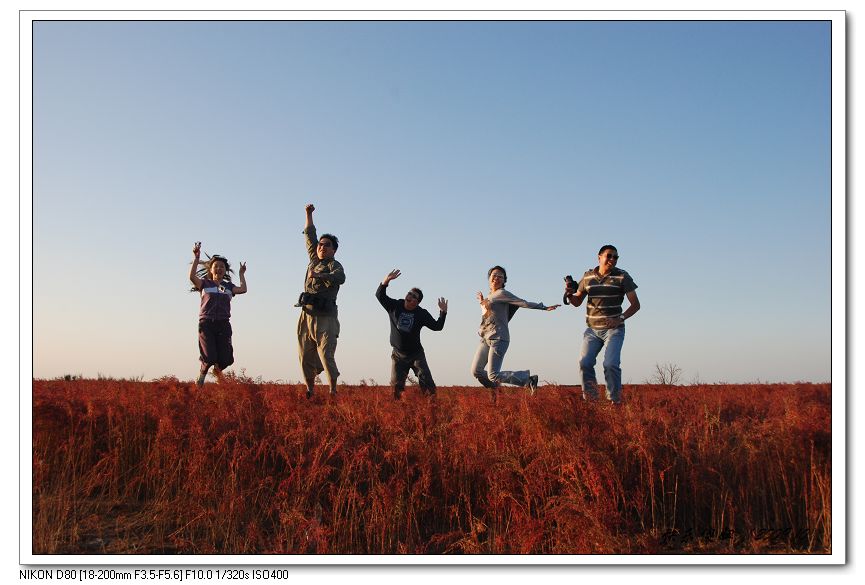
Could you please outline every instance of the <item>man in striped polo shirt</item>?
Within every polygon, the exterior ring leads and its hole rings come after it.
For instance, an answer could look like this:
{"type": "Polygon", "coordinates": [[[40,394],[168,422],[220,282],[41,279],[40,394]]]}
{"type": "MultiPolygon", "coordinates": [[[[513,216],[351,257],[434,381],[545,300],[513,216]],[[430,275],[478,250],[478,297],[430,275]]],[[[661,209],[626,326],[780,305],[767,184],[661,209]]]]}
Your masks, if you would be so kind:
{"type": "Polygon", "coordinates": [[[568,302],[577,308],[587,296],[587,327],[583,335],[580,356],[580,378],[584,399],[598,399],[598,392],[595,371],[596,358],[602,348],[606,346],[603,365],[606,384],[606,396],[614,404],[621,404],[622,395],[620,359],[625,333],[624,322],[641,308],[636,292],[637,285],[627,272],[616,267],[619,256],[615,247],[608,244],[600,248],[598,255],[598,266],[584,273],[575,291],[567,286],[565,291],[568,302]],[[627,310],[622,310],[623,300],[627,296],[629,303],[627,310]]]}

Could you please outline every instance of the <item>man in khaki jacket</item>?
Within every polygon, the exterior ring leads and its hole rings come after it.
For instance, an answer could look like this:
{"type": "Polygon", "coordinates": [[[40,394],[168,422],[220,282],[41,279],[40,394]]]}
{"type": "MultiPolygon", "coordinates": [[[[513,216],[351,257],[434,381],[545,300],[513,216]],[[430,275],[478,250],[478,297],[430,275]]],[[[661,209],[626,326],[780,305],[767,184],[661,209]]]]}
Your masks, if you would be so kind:
{"type": "Polygon", "coordinates": [[[340,285],[345,282],[345,274],[342,265],[334,258],[338,245],[338,238],[331,234],[323,234],[319,239],[313,221],[314,204],[308,204],[305,209],[306,221],[304,231],[306,247],[310,260],[306,273],[304,288],[297,305],[302,309],[298,324],[299,359],[306,384],[306,398],[312,398],[315,378],[323,371],[327,374],[330,387],[330,396],[336,396],[339,372],[335,360],[335,352],[340,329],[336,300],[340,285]]]}

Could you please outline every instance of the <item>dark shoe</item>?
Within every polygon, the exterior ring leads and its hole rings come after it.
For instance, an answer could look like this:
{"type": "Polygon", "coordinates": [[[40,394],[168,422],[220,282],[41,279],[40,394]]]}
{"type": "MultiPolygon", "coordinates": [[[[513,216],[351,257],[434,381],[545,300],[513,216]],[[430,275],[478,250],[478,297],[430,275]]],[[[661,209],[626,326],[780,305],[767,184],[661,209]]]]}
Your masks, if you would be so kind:
{"type": "Polygon", "coordinates": [[[305,395],[307,399],[311,399],[313,395],[313,391],[311,389],[307,389],[305,395]]]}
{"type": "Polygon", "coordinates": [[[329,392],[330,397],[335,398],[337,395],[337,390],[335,389],[331,389],[329,392]]]}
{"type": "Polygon", "coordinates": [[[400,400],[402,391],[400,389],[394,388],[393,392],[393,396],[394,400],[400,400]]]}
{"type": "Polygon", "coordinates": [[[203,387],[204,383],[205,383],[206,373],[200,373],[195,383],[197,387],[203,387]]]}

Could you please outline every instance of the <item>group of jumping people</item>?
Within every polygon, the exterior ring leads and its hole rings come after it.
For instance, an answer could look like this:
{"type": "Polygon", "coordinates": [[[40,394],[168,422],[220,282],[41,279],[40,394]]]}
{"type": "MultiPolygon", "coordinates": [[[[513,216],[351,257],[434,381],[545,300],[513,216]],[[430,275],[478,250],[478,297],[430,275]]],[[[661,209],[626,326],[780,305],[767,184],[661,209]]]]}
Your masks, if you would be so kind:
{"type": "MultiPolygon", "coordinates": [[[[582,396],[590,401],[599,397],[594,365],[601,350],[606,347],[603,364],[607,399],[614,404],[622,403],[622,391],[620,359],[625,332],[625,321],[640,309],[635,283],[627,272],[617,267],[618,250],[608,243],[599,249],[597,266],[586,271],[578,281],[566,277],[563,302],[578,308],[586,299],[587,313],[579,360],[582,396]],[[623,311],[625,297],[630,303],[623,311]]],[[[305,206],[306,219],[303,232],[309,261],[305,275],[304,288],[295,306],[301,309],[297,327],[299,359],[306,387],[306,398],[313,398],[316,377],[324,372],[328,379],[330,396],[336,396],[339,371],[334,357],[340,328],[336,298],[346,278],[342,265],[334,258],[339,245],[338,237],[328,233],[318,236],[313,220],[314,204],[305,206]]],[[[195,242],[193,249],[194,257],[189,275],[193,290],[201,294],[198,331],[200,369],[196,384],[202,386],[211,367],[219,374],[234,362],[230,318],[230,304],[233,297],[247,292],[245,263],[239,264],[239,284],[232,283],[230,263],[218,254],[201,261],[201,242],[195,242]]],[[[485,387],[490,389],[494,400],[501,383],[527,388],[532,396],[539,386],[539,377],[528,370],[501,370],[510,341],[508,324],[519,307],[549,311],[556,310],[561,304],[547,305],[522,299],[505,289],[508,273],[498,264],[488,270],[489,294],[478,292],[477,297],[481,311],[480,342],[471,367],[472,375],[485,387]]],[[[374,294],[389,316],[392,366],[390,383],[395,399],[400,400],[410,370],[415,373],[421,393],[435,396],[436,388],[420,339],[420,330],[425,327],[437,332],[444,328],[448,306],[447,299],[438,298],[439,316],[435,318],[421,306],[423,291],[414,287],[400,300],[389,297],[386,292],[389,284],[401,275],[400,269],[393,269],[384,277],[374,294]]]]}

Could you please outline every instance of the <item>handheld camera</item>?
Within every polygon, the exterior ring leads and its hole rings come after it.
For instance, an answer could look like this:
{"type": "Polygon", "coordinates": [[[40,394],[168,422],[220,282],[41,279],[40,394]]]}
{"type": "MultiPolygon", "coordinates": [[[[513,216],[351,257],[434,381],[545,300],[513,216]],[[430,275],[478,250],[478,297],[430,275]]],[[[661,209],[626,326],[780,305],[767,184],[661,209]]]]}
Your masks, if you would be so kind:
{"type": "Polygon", "coordinates": [[[563,295],[563,304],[570,304],[568,298],[568,294],[572,294],[577,292],[578,285],[574,280],[571,275],[564,276],[564,281],[566,284],[567,291],[563,295]]]}

